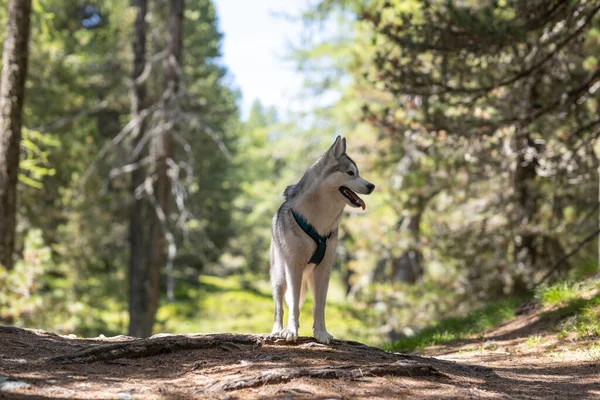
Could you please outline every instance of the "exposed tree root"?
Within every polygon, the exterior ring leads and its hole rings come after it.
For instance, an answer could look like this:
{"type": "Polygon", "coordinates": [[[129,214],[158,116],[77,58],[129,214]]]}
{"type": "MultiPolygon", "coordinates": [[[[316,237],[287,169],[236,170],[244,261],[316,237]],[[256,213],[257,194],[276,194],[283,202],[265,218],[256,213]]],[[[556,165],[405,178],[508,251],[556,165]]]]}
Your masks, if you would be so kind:
{"type": "Polygon", "coordinates": [[[241,356],[255,354],[253,350],[267,344],[269,349],[287,354],[322,354],[320,348],[331,349],[332,353],[349,354],[334,362],[328,362],[324,365],[314,366],[300,366],[284,362],[278,366],[264,365],[257,371],[253,369],[220,378],[205,386],[201,391],[209,393],[233,391],[253,387],[283,383],[298,379],[334,379],[357,380],[368,377],[395,376],[422,377],[445,377],[441,372],[424,359],[413,358],[408,355],[393,354],[358,342],[335,340],[329,345],[320,344],[312,338],[302,337],[291,343],[270,335],[234,334],[211,334],[207,335],[158,335],[145,339],[122,337],[111,339],[116,341],[107,343],[108,337],[98,344],[93,340],[83,341],[79,344],[86,348],[46,359],[45,362],[55,364],[87,364],[95,362],[115,362],[114,359],[148,357],[180,351],[203,349],[217,349],[223,352],[223,357],[227,353],[240,352],[241,356]],[[297,350],[291,349],[273,350],[280,346],[296,346],[297,350]]]}
{"type": "Polygon", "coordinates": [[[237,390],[259,386],[289,382],[294,379],[303,378],[326,379],[358,379],[363,377],[384,376],[434,376],[439,377],[444,375],[430,365],[403,360],[388,364],[378,364],[366,366],[352,365],[342,365],[327,367],[317,367],[271,370],[257,374],[242,378],[236,378],[224,381],[217,381],[205,389],[212,392],[237,390]]]}
{"type": "MultiPolygon", "coordinates": [[[[98,344],[88,343],[84,349],[64,355],[48,358],[47,362],[57,364],[86,363],[124,358],[150,357],[159,354],[164,354],[184,350],[202,349],[220,347],[227,352],[240,345],[258,347],[264,344],[272,344],[307,347],[314,346],[325,346],[316,342],[314,338],[301,337],[295,342],[286,342],[282,339],[269,335],[237,334],[210,334],[206,335],[157,335],[146,339],[132,338],[127,338],[128,340],[111,343],[98,344]]],[[[334,340],[331,345],[342,344],[354,347],[358,350],[383,352],[383,350],[352,341],[334,340]]]]}
{"type": "Polygon", "coordinates": [[[118,342],[96,344],[90,341],[81,344],[86,348],[74,352],[45,359],[46,362],[56,364],[86,364],[100,361],[109,362],[116,359],[127,358],[149,357],[179,351],[216,348],[228,353],[254,349],[263,345],[288,346],[296,346],[303,349],[316,348],[336,348],[348,350],[357,357],[352,363],[313,367],[285,367],[274,369],[269,368],[260,372],[237,375],[218,380],[203,389],[207,392],[220,392],[288,382],[298,378],[329,379],[359,379],[363,377],[388,376],[412,376],[416,377],[431,376],[444,376],[437,369],[423,360],[406,359],[398,360],[398,355],[393,355],[378,348],[370,347],[358,342],[335,340],[329,346],[318,343],[313,338],[301,337],[296,342],[290,343],[270,335],[234,334],[211,334],[209,335],[157,335],[148,339],[129,338],[118,338],[118,342]],[[378,363],[357,364],[356,359],[379,359],[378,363]]]}
{"type": "Polygon", "coordinates": [[[229,347],[242,345],[255,346],[260,346],[263,336],[256,335],[215,334],[213,335],[205,335],[187,336],[179,335],[157,336],[145,339],[136,339],[113,343],[94,345],[73,353],[49,358],[45,361],[56,364],[85,363],[112,360],[122,358],[132,358],[145,357],[185,350],[202,349],[220,347],[229,347]]]}

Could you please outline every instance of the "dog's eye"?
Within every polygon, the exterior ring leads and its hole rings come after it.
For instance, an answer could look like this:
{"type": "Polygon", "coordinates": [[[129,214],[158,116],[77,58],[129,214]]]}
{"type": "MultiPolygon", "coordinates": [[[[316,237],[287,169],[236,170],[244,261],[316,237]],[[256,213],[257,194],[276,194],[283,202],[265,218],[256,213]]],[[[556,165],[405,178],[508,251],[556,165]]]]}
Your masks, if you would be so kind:
{"type": "Polygon", "coordinates": [[[347,174],[351,176],[354,176],[355,175],[353,171],[348,171],[347,174]]]}

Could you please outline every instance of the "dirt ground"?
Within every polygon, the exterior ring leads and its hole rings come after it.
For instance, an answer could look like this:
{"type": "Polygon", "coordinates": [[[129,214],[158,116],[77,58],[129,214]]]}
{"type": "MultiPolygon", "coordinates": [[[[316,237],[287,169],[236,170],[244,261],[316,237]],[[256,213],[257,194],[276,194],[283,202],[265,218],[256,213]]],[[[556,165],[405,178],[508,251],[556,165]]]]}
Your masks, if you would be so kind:
{"type": "Polygon", "coordinates": [[[233,399],[239,398],[308,399],[411,399],[446,398],[557,399],[600,398],[600,351],[596,351],[593,342],[575,341],[571,338],[560,339],[545,326],[534,312],[520,317],[482,337],[447,346],[427,348],[421,355],[392,353],[349,341],[335,341],[329,346],[318,344],[311,338],[301,338],[295,345],[288,345],[265,335],[218,334],[212,335],[158,335],[147,340],[124,337],[84,339],[10,327],[0,327],[0,398],[21,399],[63,398],[76,399],[188,399],[198,398],[233,399]]]}

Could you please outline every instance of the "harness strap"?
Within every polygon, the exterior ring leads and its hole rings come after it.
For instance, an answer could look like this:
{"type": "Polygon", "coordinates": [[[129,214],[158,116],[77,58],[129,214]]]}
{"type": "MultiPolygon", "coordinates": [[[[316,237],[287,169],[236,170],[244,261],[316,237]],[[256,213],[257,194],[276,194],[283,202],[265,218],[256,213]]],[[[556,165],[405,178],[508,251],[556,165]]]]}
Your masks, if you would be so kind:
{"type": "Polygon", "coordinates": [[[309,263],[313,263],[317,265],[322,261],[325,255],[327,247],[327,239],[331,237],[332,233],[331,231],[327,236],[321,236],[312,225],[309,224],[304,217],[292,209],[292,214],[294,218],[303,231],[308,235],[316,242],[317,248],[311,258],[309,263]]]}

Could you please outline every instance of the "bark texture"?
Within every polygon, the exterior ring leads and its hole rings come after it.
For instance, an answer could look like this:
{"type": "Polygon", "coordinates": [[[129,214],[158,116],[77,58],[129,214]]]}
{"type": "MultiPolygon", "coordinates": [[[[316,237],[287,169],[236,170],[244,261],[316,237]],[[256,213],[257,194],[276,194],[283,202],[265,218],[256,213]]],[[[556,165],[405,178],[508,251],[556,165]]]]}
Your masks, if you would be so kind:
{"type": "MultiPolygon", "coordinates": [[[[520,232],[515,236],[514,259],[517,270],[513,273],[513,290],[517,293],[525,293],[530,289],[527,282],[532,282],[532,278],[538,259],[538,236],[532,228],[538,213],[539,193],[536,183],[540,149],[534,138],[529,126],[516,126],[515,146],[517,155],[514,179],[514,191],[519,213],[517,222],[520,232]]],[[[539,94],[537,88],[539,82],[537,78],[530,84],[528,102],[523,105],[533,112],[539,107],[539,94]]]]}
{"type": "Polygon", "coordinates": [[[321,379],[333,379],[356,380],[366,377],[383,376],[407,376],[412,377],[435,376],[443,376],[439,371],[430,365],[414,362],[416,361],[403,360],[393,363],[384,363],[367,366],[352,364],[337,366],[298,368],[289,368],[277,370],[270,370],[256,374],[239,378],[215,382],[213,385],[206,389],[210,392],[232,391],[271,384],[275,384],[287,382],[296,379],[306,378],[321,379]]]}
{"type": "MultiPolygon", "coordinates": [[[[170,269],[172,260],[167,260],[167,235],[170,235],[168,228],[168,210],[171,185],[170,179],[168,174],[169,170],[168,161],[173,158],[173,134],[172,130],[176,128],[176,109],[180,93],[181,56],[182,50],[182,39],[184,16],[184,0],[170,0],[169,29],[167,45],[167,55],[164,63],[165,87],[162,99],[163,116],[162,126],[153,142],[152,150],[156,168],[156,182],[154,186],[154,202],[155,214],[151,229],[150,237],[151,242],[150,249],[151,254],[150,267],[150,288],[151,292],[149,304],[152,326],[158,306],[161,269],[166,266],[170,269]]],[[[169,246],[173,245],[172,235],[168,241],[169,246]]],[[[172,296],[172,287],[168,295],[172,296]]]]}
{"type": "Polygon", "coordinates": [[[54,364],[70,364],[87,363],[127,358],[150,357],[159,354],[165,354],[179,351],[220,347],[227,349],[240,345],[259,346],[263,337],[256,335],[213,334],[215,335],[200,335],[194,336],[172,335],[142,339],[134,338],[130,340],[121,342],[95,345],[72,353],[49,358],[47,362],[54,364]]]}
{"type": "Polygon", "coordinates": [[[31,0],[9,0],[6,37],[4,44],[2,64],[2,74],[0,80],[0,264],[11,270],[13,266],[13,255],[15,243],[16,213],[17,207],[17,187],[22,120],[22,114],[24,99],[28,59],[28,46],[30,26],[31,0]]]}
{"type": "Polygon", "coordinates": [[[133,138],[131,147],[133,156],[132,162],[139,164],[132,172],[131,181],[131,191],[133,199],[130,211],[130,228],[129,232],[130,250],[129,277],[129,311],[130,319],[128,332],[130,336],[146,337],[151,335],[153,318],[150,317],[148,308],[150,292],[149,277],[149,265],[146,253],[143,223],[144,225],[144,197],[140,194],[136,195],[136,190],[143,184],[145,177],[144,169],[140,166],[143,156],[143,151],[139,151],[135,156],[135,151],[146,133],[144,111],[147,105],[147,92],[145,80],[142,79],[146,61],[146,37],[147,25],[145,20],[147,12],[147,0],[135,0],[134,5],[137,9],[134,30],[133,51],[134,55],[132,101],[132,118],[138,122],[132,133],[133,138]]]}

